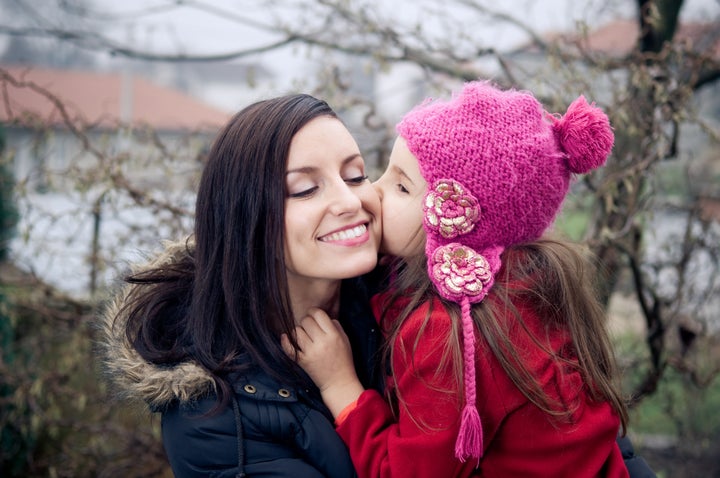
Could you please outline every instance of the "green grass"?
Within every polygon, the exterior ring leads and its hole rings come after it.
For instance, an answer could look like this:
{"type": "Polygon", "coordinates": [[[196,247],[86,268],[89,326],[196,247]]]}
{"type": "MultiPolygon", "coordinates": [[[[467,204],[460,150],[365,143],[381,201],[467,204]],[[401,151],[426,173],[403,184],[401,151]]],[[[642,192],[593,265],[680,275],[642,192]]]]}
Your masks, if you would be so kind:
{"type": "Polygon", "coordinates": [[[710,439],[717,436],[720,431],[720,380],[716,380],[707,387],[703,388],[699,387],[673,369],[668,369],[661,380],[657,392],[643,401],[633,412],[634,427],[637,432],[645,434],[666,434],[676,436],[681,439],[696,442],[710,439]]]}
{"type": "MultiPolygon", "coordinates": [[[[643,399],[630,413],[630,431],[635,434],[644,435],[664,435],[675,437],[684,442],[697,444],[720,437],[720,378],[716,376],[708,385],[702,387],[695,384],[687,376],[668,366],[665,370],[655,393],[643,399]]],[[[622,367],[624,391],[630,393],[643,379],[647,370],[647,352],[640,337],[623,336],[615,339],[616,352],[622,367]]]]}

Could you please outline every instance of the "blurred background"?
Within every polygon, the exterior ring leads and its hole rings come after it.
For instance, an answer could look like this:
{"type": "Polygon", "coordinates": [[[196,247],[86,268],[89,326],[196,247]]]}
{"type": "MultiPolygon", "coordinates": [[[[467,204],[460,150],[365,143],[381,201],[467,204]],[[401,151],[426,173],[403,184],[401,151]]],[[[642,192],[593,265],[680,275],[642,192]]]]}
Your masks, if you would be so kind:
{"type": "Polygon", "coordinates": [[[465,81],[486,77],[505,87],[533,90],[551,112],[561,113],[581,93],[608,112],[617,138],[608,166],[576,183],[556,226],[562,233],[586,244],[599,258],[604,299],[631,410],[630,435],[638,451],[661,477],[720,476],[720,178],[720,0],[548,0],[544,1],[424,0],[151,0],[0,0],[0,477],[171,476],[159,439],[159,420],[141,404],[117,401],[103,379],[94,339],[96,319],[131,263],[157,253],[163,240],[182,238],[192,230],[195,185],[214,134],[234,113],[255,100],[293,92],[306,92],[327,100],[354,133],[374,178],[383,169],[394,137],[394,125],[407,110],[428,96],[445,97],[465,81]]]}

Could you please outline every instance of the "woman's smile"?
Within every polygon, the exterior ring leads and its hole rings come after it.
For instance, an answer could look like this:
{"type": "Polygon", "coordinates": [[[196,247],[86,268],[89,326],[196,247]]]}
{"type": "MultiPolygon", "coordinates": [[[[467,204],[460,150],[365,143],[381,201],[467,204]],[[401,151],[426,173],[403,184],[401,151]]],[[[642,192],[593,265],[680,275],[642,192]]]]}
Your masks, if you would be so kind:
{"type": "Polygon", "coordinates": [[[285,261],[290,286],[296,281],[334,281],[367,273],[375,267],[381,232],[381,209],[379,197],[367,178],[364,161],[357,144],[343,123],[335,118],[321,117],[313,120],[296,133],[292,141],[288,158],[286,178],[287,196],[285,210],[285,261]]]}
{"type": "Polygon", "coordinates": [[[340,243],[343,245],[352,245],[362,243],[368,240],[369,236],[367,228],[367,223],[347,227],[320,237],[319,240],[323,242],[332,243],[340,243]],[[354,244],[345,244],[349,242],[354,244]]]}

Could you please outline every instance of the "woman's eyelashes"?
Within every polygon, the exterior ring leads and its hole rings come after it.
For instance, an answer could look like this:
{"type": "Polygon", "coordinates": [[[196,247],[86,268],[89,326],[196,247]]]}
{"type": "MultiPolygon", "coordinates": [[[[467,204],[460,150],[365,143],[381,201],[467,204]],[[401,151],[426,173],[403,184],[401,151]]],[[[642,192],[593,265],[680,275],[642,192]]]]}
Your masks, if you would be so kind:
{"type": "Polygon", "coordinates": [[[315,191],[319,189],[319,187],[318,186],[314,186],[307,189],[297,192],[292,192],[288,194],[288,197],[293,198],[299,198],[308,197],[312,195],[315,191]]]}
{"type": "MultiPolygon", "coordinates": [[[[320,185],[314,185],[297,191],[298,187],[295,187],[296,191],[288,191],[288,198],[304,198],[313,195],[316,191],[320,189],[320,185]]],[[[343,179],[344,182],[349,185],[352,186],[360,185],[364,183],[368,180],[368,176],[365,175],[355,177],[343,179]]]]}
{"type": "Polygon", "coordinates": [[[368,176],[366,175],[361,175],[363,176],[352,177],[354,178],[344,179],[344,181],[348,184],[352,185],[356,185],[363,184],[367,179],[368,181],[368,176]]]}

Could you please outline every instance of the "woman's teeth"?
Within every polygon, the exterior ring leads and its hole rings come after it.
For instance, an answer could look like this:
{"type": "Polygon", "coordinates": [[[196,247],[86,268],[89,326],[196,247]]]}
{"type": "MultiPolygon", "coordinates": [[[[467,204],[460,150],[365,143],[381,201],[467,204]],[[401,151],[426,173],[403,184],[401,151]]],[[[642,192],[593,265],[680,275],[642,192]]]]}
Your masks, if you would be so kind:
{"type": "Polygon", "coordinates": [[[345,240],[359,237],[365,233],[367,229],[366,225],[363,224],[350,229],[343,230],[329,235],[324,236],[318,239],[324,242],[329,242],[345,240]]]}

